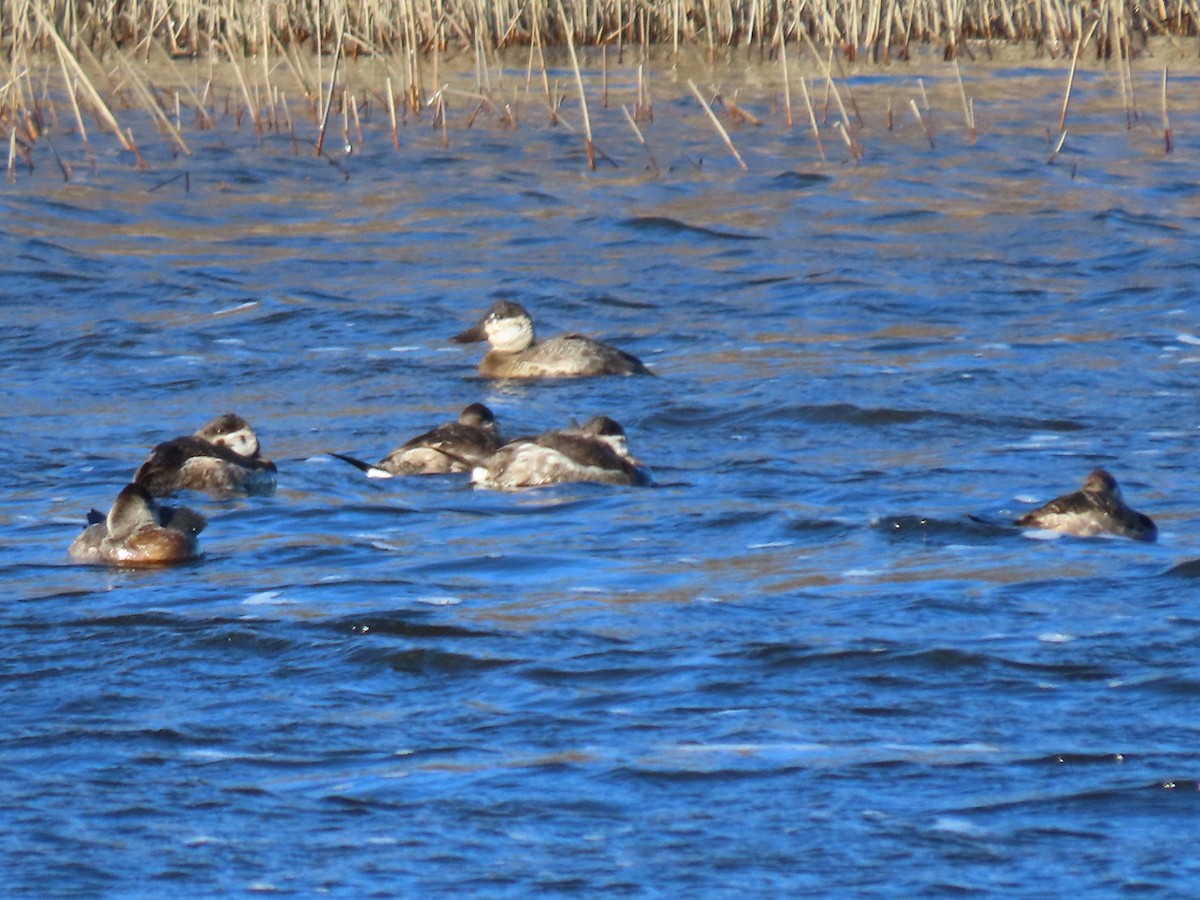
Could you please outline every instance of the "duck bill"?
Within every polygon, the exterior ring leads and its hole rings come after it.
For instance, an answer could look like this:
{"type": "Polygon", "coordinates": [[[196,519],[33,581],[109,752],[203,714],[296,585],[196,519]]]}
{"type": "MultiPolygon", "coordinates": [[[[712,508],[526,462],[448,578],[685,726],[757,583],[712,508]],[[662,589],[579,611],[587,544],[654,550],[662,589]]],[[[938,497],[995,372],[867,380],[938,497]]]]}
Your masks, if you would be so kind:
{"type": "Polygon", "coordinates": [[[486,341],[487,337],[482,321],[470,328],[450,338],[450,341],[456,343],[470,343],[486,341]]]}

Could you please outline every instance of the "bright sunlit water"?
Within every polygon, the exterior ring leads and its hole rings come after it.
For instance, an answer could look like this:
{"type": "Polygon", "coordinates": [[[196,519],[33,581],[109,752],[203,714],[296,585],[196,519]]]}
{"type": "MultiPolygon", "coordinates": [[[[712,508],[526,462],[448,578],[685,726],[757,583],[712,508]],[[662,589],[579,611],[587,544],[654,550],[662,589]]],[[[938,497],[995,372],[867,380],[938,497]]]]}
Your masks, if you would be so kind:
{"type": "Polygon", "coordinates": [[[1196,79],[1173,74],[1175,152],[1165,156],[1156,114],[1127,127],[1114,75],[1081,73],[1065,146],[1052,164],[1063,72],[991,69],[968,78],[981,133],[970,143],[951,75],[931,76],[933,147],[908,107],[919,86],[902,72],[852,80],[864,118],[861,164],[826,121],[822,163],[804,115],[787,131],[777,95],[746,89],[736,100],[764,125],[724,121],[749,167],[743,173],[688,90],[660,84],[646,138],[658,175],[614,102],[593,110],[597,144],[615,161],[588,172],[581,139],[530,99],[516,131],[489,112],[464,128],[474,100],[453,108],[447,143],[426,118],[403,126],[398,154],[378,109],[353,153],[326,162],[284,136],[224,125],[187,133],[194,155],[175,160],[144,130],[148,173],[103,140],[93,170],[74,135],[53,137],[74,168],[64,183],[45,142],[0,192],[3,220],[0,671],[4,726],[0,741],[0,868],[8,894],[92,896],[275,894],[294,896],[566,895],[721,896],[1195,893],[1200,867],[1188,840],[1200,812],[1197,394],[1200,353],[1200,120],[1196,79]],[[151,446],[226,411],[248,417],[280,471],[275,497],[219,502],[194,494],[175,499],[209,515],[198,563],[133,573],[69,565],[65,552],[92,507],[106,509],[151,446]],[[646,490],[575,486],[512,494],[475,492],[454,476],[370,481],[325,451],[374,459],[476,400],[489,404],[512,436],[606,413],[621,421],[659,486],[646,490]],[[660,377],[503,385],[474,377],[481,348],[446,342],[500,297],[526,304],[544,335],[578,329],[641,356],[660,377]],[[1004,523],[1080,482],[1102,464],[1160,528],[1160,542],[1032,538],[1004,523]]]}

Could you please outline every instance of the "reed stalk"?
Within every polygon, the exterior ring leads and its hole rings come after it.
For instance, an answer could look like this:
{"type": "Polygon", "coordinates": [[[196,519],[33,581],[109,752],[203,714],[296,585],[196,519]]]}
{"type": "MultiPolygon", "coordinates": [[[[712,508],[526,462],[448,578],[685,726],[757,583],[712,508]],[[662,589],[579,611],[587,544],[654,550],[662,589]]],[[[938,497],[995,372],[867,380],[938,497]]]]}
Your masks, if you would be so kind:
{"type": "Polygon", "coordinates": [[[1060,134],[1058,140],[1047,161],[1047,164],[1053,164],[1063,147],[1067,136],[1067,131],[1063,130],[1060,134]]]}
{"type": "Polygon", "coordinates": [[[922,116],[915,99],[910,98],[910,106],[916,120],[924,131],[932,151],[936,149],[933,133],[930,127],[922,116]]]}
{"type": "Polygon", "coordinates": [[[17,144],[16,137],[16,128],[10,129],[9,150],[7,168],[7,179],[9,183],[14,183],[16,179],[15,170],[16,148],[17,144]]]}
{"type": "Polygon", "coordinates": [[[94,157],[88,137],[86,125],[78,103],[78,92],[73,82],[64,59],[60,53],[59,61],[63,76],[64,82],[67,86],[67,93],[82,141],[89,160],[94,161],[94,157]]]}
{"type": "Polygon", "coordinates": [[[804,78],[800,78],[800,85],[802,94],[808,115],[811,128],[821,161],[826,162],[826,156],[820,134],[815,112],[804,78]]]}
{"type": "Polygon", "coordinates": [[[689,79],[687,84],[707,114],[712,123],[724,141],[726,145],[743,170],[749,170],[747,165],[725,129],[711,108],[711,104],[707,102],[701,94],[693,81],[689,79]]]}
{"type": "Polygon", "coordinates": [[[578,91],[584,124],[585,138],[585,146],[589,167],[593,172],[596,168],[595,147],[593,140],[590,119],[582,77],[575,49],[573,33],[573,25],[567,16],[561,0],[557,0],[559,10],[566,28],[566,40],[578,91]]]}
{"type": "Polygon", "coordinates": [[[1162,126],[1164,139],[1165,151],[1166,155],[1172,153],[1174,145],[1173,134],[1169,119],[1167,102],[1168,68],[1164,68],[1162,78],[1161,103],[1162,126]]]}
{"type": "Polygon", "coordinates": [[[786,125],[790,130],[793,126],[789,73],[788,74],[786,43],[786,28],[784,24],[783,7],[783,0],[776,0],[777,15],[779,23],[776,44],[778,48],[782,77],[784,96],[786,125]]]}
{"type": "Polygon", "coordinates": [[[344,47],[344,21],[338,31],[334,58],[328,91],[324,95],[323,107],[321,111],[319,129],[315,155],[319,157],[322,155],[328,121],[331,109],[344,47]]]}
{"type": "Polygon", "coordinates": [[[641,130],[638,126],[634,118],[629,112],[626,106],[622,105],[621,109],[636,138],[645,150],[654,174],[658,176],[660,171],[654,156],[649,147],[641,130]]]}
{"type": "MultiPolygon", "coordinates": [[[[353,28],[352,53],[380,52],[416,60],[456,45],[493,50],[529,41],[536,28],[551,43],[564,44],[567,30],[573,30],[576,43],[615,44],[622,61],[626,43],[660,44],[677,57],[686,44],[698,46],[712,62],[724,47],[742,46],[768,56],[778,32],[804,33],[853,62],[865,48],[872,48],[877,63],[911,55],[910,43],[941,43],[947,61],[968,49],[967,40],[1034,40],[1053,55],[1080,37],[1080,21],[1087,6],[1063,0],[801,0],[788,4],[770,0],[659,0],[653,3],[618,0],[572,0],[557,19],[546,3],[505,0],[237,0],[103,0],[87,4],[63,0],[13,0],[0,5],[0,31],[10,55],[45,47],[56,27],[72,52],[103,33],[131,58],[148,57],[156,43],[172,54],[203,55],[224,44],[237,48],[241,56],[255,57],[265,78],[291,48],[304,44],[322,57],[331,55],[325,45],[338,32],[353,28]]],[[[1135,15],[1139,29],[1152,34],[1193,36],[1200,13],[1196,0],[1100,0],[1095,6],[1104,21],[1098,33],[1097,50],[1106,58],[1128,38],[1135,15]]],[[[423,93],[417,71],[411,84],[423,93]]]]}
{"type": "Polygon", "coordinates": [[[129,60],[118,49],[113,48],[112,52],[124,69],[135,94],[139,99],[153,121],[167,140],[172,153],[182,152],[186,155],[191,155],[190,149],[178,130],[171,122],[138,74],[137,70],[129,60]]]}
{"type": "Polygon", "coordinates": [[[1077,68],[1080,49],[1082,45],[1086,45],[1094,34],[1100,22],[1100,18],[1094,18],[1085,38],[1076,41],[1074,46],[1067,84],[1063,100],[1058,128],[1061,133],[1064,129],[1075,75],[1077,68]]]}
{"type": "Polygon", "coordinates": [[[387,76],[385,80],[386,99],[393,145],[395,150],[399,151],[400,147],[395,99],[391,77],[387,76]]]}
{"type": "MultiPolygon", "coordinates": [[[[801,32],[817,64],[821,69],[826,81],[827,96],[832,94],[843,120],[848,129],[850,122],[846,110],[833,78],[831,62],[827,62],[818,51],[815,44],[803,29],[801,32]]],[[[829,56],[832,60],[832,51],[829,56]]]]}
{"type": "Polygon", "coordinates": [[[262,130],[258,107],[250,90],[239,63],[240,57],[234,55],[231,47],[226,44],[225,50],[229,57],[232,69],[241,92],[246,109],[253,121],[257,133],[261,134],[262,130]]]}
{"type": "MultiPolygon", "coordinates": [[[[121,142],[123,147],[140,159],[140,155],[135,144],[125,135],[115,117],[83,70],[78,60],[52,26],[47,22],[42,22],[54,45],[63,69],[69,68],[74,74],[76,84],[84,89],[94,110],[104,121],[121,142]]],[[[38,14],[44,18],[44,13],[39,9],[38,14]]]]}
{"type": "Polygon", "coordinates": [[[970,142],[973,146],[976,142],[976,131],[974,115],[973,102],[967,98],[959,64],[957,58],[954,61],[954,68],[961,99],[963,104],[964,116],[965,121],[968,131],[970,142]]]}
{"type": "Polygon", "coordinates": [[[861,162],[863,158],[863,148],[861,144],[852,138],[844,122],[839,121],[835,123],[835,128],[840,134],[851,153],[857,162],[861,162]]]}

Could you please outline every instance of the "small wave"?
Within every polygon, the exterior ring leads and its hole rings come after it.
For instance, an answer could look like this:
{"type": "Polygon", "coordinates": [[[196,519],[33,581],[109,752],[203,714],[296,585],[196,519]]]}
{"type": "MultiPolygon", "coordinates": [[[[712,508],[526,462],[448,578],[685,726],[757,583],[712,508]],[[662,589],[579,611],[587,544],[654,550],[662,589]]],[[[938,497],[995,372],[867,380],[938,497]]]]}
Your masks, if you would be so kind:
{"type": "Polygon", "coordinates": [[[958,813],[988,813],[1021,811],[1036,812],[1050,812],[1059,816],[1069,810],[1110,814],[1123,820],[1131,815],[1144,814],[1157,815],[1176,808],[1191,816],[1200,804],[1200,783],[1190,779],[1168,779],[1127,787],[1105,788],[987,803],[961,808],[958,813]]]}
{"type": "Polygon", "coordinates": [[[450,675],[479,672],[512,666],[520,661],[514,660],[476,656],[433,648],[414,647],[402,650],[382,650],[373,648],[354,651],[350,656],[351,662],[372,667],[384,666],[398,672],[427,675],[434,674],[450,675]]]}
{"type": "Polygon", "coordinates": [[[1178,564],[1166,571],[1163,575],[1184,578],[1200,578],[1200,559],[1186,561],[1178,564]]]}
{"type": "Polygon", "coordinates": [[[682,234],[696,235],[723,240],[752,241],[763,240],[762,236],[724,231],[689,224],[673,218],[662,216],[643,216],[623,220],[620,224],[624,227],[637,231],[666,236],[674,236],[682,234]]]}
{"type": "Polygon", "coordinates": [[[779,174],[770,179],[770,185],[776,189],[787,190],[805,190],[832,181],[831,177],[823,174],[794,171],[787,171],[779,174]]]}

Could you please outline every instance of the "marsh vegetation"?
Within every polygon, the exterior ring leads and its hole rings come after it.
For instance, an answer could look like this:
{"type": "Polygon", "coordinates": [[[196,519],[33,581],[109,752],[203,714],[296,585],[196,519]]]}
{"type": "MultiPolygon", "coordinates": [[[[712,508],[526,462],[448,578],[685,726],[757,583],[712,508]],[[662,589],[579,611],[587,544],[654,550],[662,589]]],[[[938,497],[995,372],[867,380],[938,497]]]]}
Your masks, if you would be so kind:
{"type": "MultiPolygon", "coordinates": [[[[490,5],[439,0],[334,2],[214,2],[151,0],[82,4],[37,0],[0,6],[0,32],[9,70],[0,91],[0,121],[6,132],[10,181],[22,163],[32,171],[35,147],[43,137],[66,133],[81,140],[87,165],[95,164],[91,138],[99,130],[119,142],[140,168],[148,165],[139,145],[157,131],[174,155],[189,155],[189,130],[212,128],[217,121],[290,136],[297,150],[324,155],[328,136],[340,132],[344,149],[362,141],[365,118],[386,122],[395,148],[407,123],[423,121],[442,133],[487,119],[512,130],[535,119],[578,132],[591,168],[611,160],[592,137],[592,109],[610,109],[657,170],[643,130],[654,117],[654,89],[668,69],[673,93],[703,106],[707,122],[739,165],[747,165],[727,127],[762,122],[739,98],[739,83],[710,75],[719,67],[744,66],[770,72],[770,105],[783,127],[806,129],[821,160],[831,145],[847,159],[861,160],[863,118],[847,79],[856,71],[875,69],[916,77],[937,65],[956,85],[954,104],[971,141],[977,136],[973,98],[963,82],[963,69],[1019,49],[1025,57],[1061,68],[1066,85],[1055,136],[1064,133],[1075,68],[1097,64],[1113,74],[1127,126],[1140,119],[1139,102],[1151,109],[1165,152],[1172,150],[1166,59],[1189,62],[1195,55],[1197,1],[1068,3],[997,0],[668,0],[652,4],[633,0],[496,0],[490,5]],[[1155,97],[1134,78],[1150,71],[1155,97]],[[610,86],[620,81],[629,89],[610,97],[610,86]],[[448,76],[470,72],[470,84],[448,76]]],[[[922,110],[930,108],[923,83],[879,115],[889,131],[898,115],[916,123],[934,140],[922,110]]],[[[45,140],[58,170],[70,180],[73,163],[45,140]]]]}

